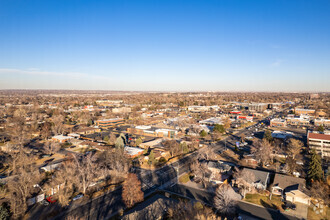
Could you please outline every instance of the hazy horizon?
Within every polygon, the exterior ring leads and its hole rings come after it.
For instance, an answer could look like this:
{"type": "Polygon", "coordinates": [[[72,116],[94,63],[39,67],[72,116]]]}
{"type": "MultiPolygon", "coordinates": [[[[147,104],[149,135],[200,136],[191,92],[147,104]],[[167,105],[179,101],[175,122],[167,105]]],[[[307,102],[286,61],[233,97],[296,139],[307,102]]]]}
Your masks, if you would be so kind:
{"type": "Polygon", "coordinates": [[[330,22],[330,2],[325,0],[315,1],[230,1],[226,0],[220,1],[209,0],[205,1],[162,1],[140,0],[94,2],[90,0],[76,1],[52,1],[32,0],[27,2],[19,0],[5,0],[0,2],[0,29],[4,34],[0,35],[0,90],[21,89],[37,90],[41,89],[58,90],[96,90],[174,92],[330,92],[330,30],[328,26],[330,22]]]}

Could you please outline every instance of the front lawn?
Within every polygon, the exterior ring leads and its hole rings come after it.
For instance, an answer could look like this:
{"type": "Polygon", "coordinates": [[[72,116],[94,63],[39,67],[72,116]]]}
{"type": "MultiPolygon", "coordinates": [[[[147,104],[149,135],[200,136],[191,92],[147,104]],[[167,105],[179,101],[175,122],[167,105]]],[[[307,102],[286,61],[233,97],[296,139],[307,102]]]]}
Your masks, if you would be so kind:
{"type": "Polygon", "coordinates": [[[186,173],[182,175],[179,177],[179,182],[182,183],[186,183],[190,180],[190,176],[189,173],[186,173]]]}
{"type": "Polygon", "coordinates": [[[271,200],[270,201],[269,196],[267,196],[259,194],[246,194],[246,198],[243,200],[249,202],[263,206],[267,208],[272,208],[278,210],[283,211],[282,206],[283,202],[281,200],[281,196],[279,196],[273,195],[271,200]]]}

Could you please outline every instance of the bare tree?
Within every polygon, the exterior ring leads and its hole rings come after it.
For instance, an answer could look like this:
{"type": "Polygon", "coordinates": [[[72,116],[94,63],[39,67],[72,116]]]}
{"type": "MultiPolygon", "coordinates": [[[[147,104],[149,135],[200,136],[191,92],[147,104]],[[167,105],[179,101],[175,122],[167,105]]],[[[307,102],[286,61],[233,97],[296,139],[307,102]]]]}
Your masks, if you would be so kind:
{"type": "Polygon", "coordinates": [[[208,180],[207,176],[210,174],[210,171],[207,166],[206,162],[203,163],[198,161],[193,163],[190,166],[190,168],[192,172],[195,177],[195,178],[198,182],[200,180],[204,188],[206,187],[208,180]]]}
{"type": "Polygon", "coordinates": [[[322,200],[325,205],[329,206],[330,202],[330,186],[325,183],[317,181],[316,181],[312,183],[312,186],[310,191],[313,198],[320,200],[322,200]]]}
{"type": "Polygon", "coordinates": [[[252,187],[253,189],[253,185],[252,185],[255,181],[255,175],[250,171],[246,169],[238,170],[237,168],[235,174],[234,172],[234,176],[236,183],[236,184],[241,185],[244,191],[243,190],[243,195],[244,199],[246,195],[246,190],[251,190],[252,187]]]}
{"type": "Polygon", "coordinates": [[[119,149],[115,148],[112,152],[112,150],[105,151],[101,154],[98,155],[98,165],[100,172],[102,172],[104,176],[109,176],[111,171],[114,175],[124,175],[128,172],[130,165],[129,161],[123,150],[124,149],[119,149]]]}
{"type": "Polygon", "coordinates": [[[18,173],[20,174],[18,175],[17,175],[8,182],[8,192],[10,200],[10,206],[14,217],[16,218],[24,214],[27,208],[27,202],[26,204],[27,199],[31,196],[31,193],[35,184],[39,183],[39,177],[38,172],[31,173],[30,170],[26,170],[22,168],[20,168],[18,173]]]}
{"type": "Polygon", "coordinates": [[[50,141],[48,141],[44,144],[43,149],[46,154],[54,154],[58,152],[59,151],[61,147],[59,143],[50,141]]]}
{"type": "Polygon", "coordinates": [[[235,192],[230,185],[226,184],[222,184],[217,188],[214,199],[214,207],[224,216],[231,216],[235,213],[237,201],[240,200],[240,196],[236,193],[235,192]]]}
{"type": "Polygon", "coordinates": [[[253,146],[251,151],[256,157],[256,158],[260,160],[261,166],[268,163],[272,160],[272,157],[273,147],[267,140],[263,139],[262,141],[256,141],[253,146]]]}
{"type": "Polygon", "coordinates": [[[69,204],[70,198],[73,194],[75,186],[79,184],[78,179],[77,177],[76,179],[76,172],[75,168],[76,168],[73,161],[67,161],[60,167],[62,168],[58,170],[53,174],[53,178],[48,187],[58,189],[57,192],[54,197],[57,199],[58,203],[62,206],[66,206],[69,204]]]}
{"type": "Polygon", "coordinates": [[[141,189],[141,183],[138,179],[136,175],[137,174],[129,173],[127,178],[124,182],[123,185],[122,198],[126,206],[130,208],[131,207],[136,203],[143,201],[144,197],[144,194],[142,190],[141,189]]]}
{"type": "Polygon", "coordinates": [[[49,123],[47,122],[45,122],[42,127],[40,133],[41,137],[45,140],[49,138],[51,135],[51,127],[49,123]]]}
{"type": "Polygon", "coordinates": [[[163,142],[162,141],[162,145],[168,149],[170,153],[171,157],[177,156],[180,151],[180,145],[177,141],[173,140],[167,140],[163,142]]]}
{"type": "Polygon", "coordinates": [[[96,157],[91,154],[88,154],[88,155],[81,158],[76,157],[78,156],[73,155],[75,170],[76,178],[78,178],[78,182],[79,182],[78,186],[81,190],[83,194],[85,194],[90,185],[99,174],[98,164],[96,162],[96,157]]]}
{"type": "Polygon", "coordinates": [[[291,138],[289,139],[288,150],[287,148],[288,152],[288,155],[292,157],[294,159],[296,159],[296,156],[300,154],[301,150],[302,150],[303,144],[301,141],[296,139],[291,138]]]}
{"type": "Polygon", "coordinates": [[[217,156],[213,149],[209,148],[207,148],[204,150],[199,152],[197,158],[200,160],[217,160],[217,156]]]}
{"type": "Polygon", "coordinates": [[[53,125],[52,129],[54,134],[56,135],[58,134],[62,134],[64,130],[64,124],[63,126],[64,118],[62,115],[56,115],[52,117],[53,125]]]}

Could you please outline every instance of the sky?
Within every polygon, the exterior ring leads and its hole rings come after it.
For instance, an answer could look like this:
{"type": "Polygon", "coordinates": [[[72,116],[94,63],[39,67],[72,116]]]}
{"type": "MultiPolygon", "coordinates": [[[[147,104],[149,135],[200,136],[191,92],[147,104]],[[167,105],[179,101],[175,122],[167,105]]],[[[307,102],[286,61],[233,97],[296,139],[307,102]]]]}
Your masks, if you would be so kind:
{"type": "Polygon", "coordinates": [[[235,91],[330,92],[330,0],[309,1],[301,0],[185,0],[53,0],[0,0],[0,89],[61,89],[143,91],[235,91]]]}

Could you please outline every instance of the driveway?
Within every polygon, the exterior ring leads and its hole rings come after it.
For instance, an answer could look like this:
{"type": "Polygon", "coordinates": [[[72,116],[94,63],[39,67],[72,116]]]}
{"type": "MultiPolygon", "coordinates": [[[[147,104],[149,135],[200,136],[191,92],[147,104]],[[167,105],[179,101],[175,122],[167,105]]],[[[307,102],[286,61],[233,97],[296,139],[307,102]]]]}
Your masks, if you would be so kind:
{"type": "Polygon", "coordinates": [[[308,205],[296,202],[295,204],[296,206],[296,210],[291,210],[291,209],[287,211],[284,211],[289,214],[294,215],[302,219],[307,219],[308,209],[309,206],[308,205]]]}

